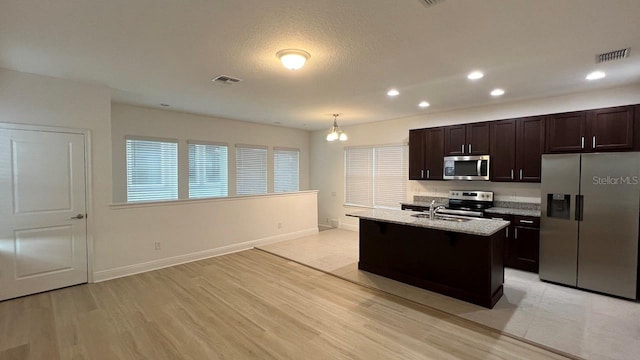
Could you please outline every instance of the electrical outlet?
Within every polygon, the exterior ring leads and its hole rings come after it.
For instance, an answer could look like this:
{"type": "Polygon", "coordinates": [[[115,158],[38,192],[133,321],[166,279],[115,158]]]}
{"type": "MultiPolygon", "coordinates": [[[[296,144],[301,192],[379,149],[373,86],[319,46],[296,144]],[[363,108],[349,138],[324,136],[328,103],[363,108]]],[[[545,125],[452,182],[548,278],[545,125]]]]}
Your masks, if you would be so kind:
{"type": "Polygon", "coordinates": [[[282,227],[282,223],[279,222],[277,225],[278,229],[281,229],[282,227]]]}
{"type": "Polygon", "coordinates": [[[336,192],[334,191],[335,192],[331,192],[331,196],[334,197],[336,196],[336,192]]]}
{"type": "Polygon", "coordinates": [[[155,249],[156,250],[161,250],[161,242],[156,242],[154,243],[155,249]]]}

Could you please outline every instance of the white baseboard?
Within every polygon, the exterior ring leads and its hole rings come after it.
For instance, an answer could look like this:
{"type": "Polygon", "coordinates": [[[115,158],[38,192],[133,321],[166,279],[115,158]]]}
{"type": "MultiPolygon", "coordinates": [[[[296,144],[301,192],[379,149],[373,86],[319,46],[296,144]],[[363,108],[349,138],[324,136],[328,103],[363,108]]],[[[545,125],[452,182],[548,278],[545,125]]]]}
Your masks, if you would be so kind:
{"type": "Polygon", "coordinates": [[[318,224],[318,226],[320,231],[324,230],[328,230],[333,228],[332,226],[325,224],[318,224]]]}
{"type": "Polygon", "coordinates": [[[225,246],[167,258],[150,261],[142,263],[129,265],[112,269],[97,271],[93,273],[93,282],[99,282],[127,276],[155,270],[163,268],[200,260],[212,257],[224,255],[249,249],[259,246],[316,234],[319,232],[318,227],[284,234],[273,236],[225,246]]]}
{"type": "Polygon", "coordinates": [[[359,230],[359,225],[357,224],[351,225],[353,224],[340,223],[339,226],[340,230],[341,229],[358,232],[359,230]]]}

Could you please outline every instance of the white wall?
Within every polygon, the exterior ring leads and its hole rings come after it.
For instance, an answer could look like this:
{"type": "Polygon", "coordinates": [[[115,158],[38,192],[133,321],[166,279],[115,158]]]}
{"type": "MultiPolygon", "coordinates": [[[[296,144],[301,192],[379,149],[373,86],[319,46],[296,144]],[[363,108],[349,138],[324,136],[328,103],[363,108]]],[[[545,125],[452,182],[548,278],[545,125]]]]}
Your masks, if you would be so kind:
{"type": "MultiPolygon", "coordinates": [[[[223,199],[167,203],[150,206],[132,205],[112,206],[112,138],[111,93],[108,87],[0,69],[0,122],[66,127],[91,130],[93,208],[87,209],[90,217],[94,259],[93,272],[98,280],[151,269],[222,253],[251,247],[258,243],[290,238],[317,232],[317,200],[315,191],[299,193],[223,199]],[[156,241],[161,242],[161,250],[153,250],[156,241]]],[[[308,188],[308,162],[304,160],[308,153],[308,133],[295,130],[278,132],[278,128],[245,123],[235,125],[219,120],[222,127],[209,126],[204,117],[157,110],[115,105],[114,109],[120,116],[115,121],[132,121],[140,132],[134,134],[152,136],[157,129],[174,131],[172,136],[208,140],[192,134],[222,134],[224,141],[230,126],[237,136],[230,141],[239,141],[241,133],[249,144],[265,137],[269,142],[287,138],[301,149],[301,187],[308,188]]],[[[123,139],[123,127],[115,126],[118,139],[123,139]]]]}
{"type": "Polygon", "coordinates": [[[273,193],[273,146],[295,148],[300,149],[300,190],[309,190],[309,139],[311,134],[307,131],[231,120],[171,111],[120,104],[112,104],[112,124],[114,203],[126,202],[126,183],[125,136],[130,135],[175,139],[179,140],[180,186],[181,198],[188,198],[188,163],[187,140],[195,140],[217,142],[226,142],[229,146],[229,195],[235,195],[235,144],[243,144],[268,146],[268,191],[273,193]]]}
{"type": "MultiPolygon", "coordinates": [[[[347,127],[342,127],[350,139],[345,143],[329,143],[325,142],[326,130],[313,132],[311,136],[311,188],[318,189],[319,221],[320,225],[328,225],[331,219],[339,220],[341,228],[357,229],[357,219],[343,216],[347,213],[358,209],[343,206],[344,200],[344,146],[354,146],[408,143],[408,129],[430,127],[522,117],[640,103],[640,85],[569,95],[492,105],[438,113],[428,113],[424,115],[347,127]]],[[[422,181],[408,181],[408,188],[407,200],[413,199],[413,195],[447,196],[448,189],[470,188],[495,191],[497,200],[510,201],[539,202],[540,192],[540,184],[516,184],[473,182],[422,181]]]]}
{"type": "Polygon", "coordinates": [[[235,251],[251,248],[257,245],[290,239],[317,233],[317,191],[306,191],[304,192],[228,198],[178,201],[155,204],[129,204],[112,206],[110,216],[109,247],[103,249],[102,257],[108,261],[95,275],[97,281],[177,264],[235,251]],[[160,242],[160,250],[155,250],[155,242],[160,242]]]}

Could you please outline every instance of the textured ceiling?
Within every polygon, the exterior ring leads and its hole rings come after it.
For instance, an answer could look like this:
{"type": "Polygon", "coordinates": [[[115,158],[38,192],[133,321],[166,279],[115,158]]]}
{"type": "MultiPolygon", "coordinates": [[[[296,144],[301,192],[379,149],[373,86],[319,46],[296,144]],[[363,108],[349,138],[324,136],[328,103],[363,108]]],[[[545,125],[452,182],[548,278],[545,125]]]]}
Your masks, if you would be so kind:
{"type": "Polygon", "coordinates": [[[416,0],[260,0],[85,0],[0,0],[0,67],[32,73],[105,84],[113,89],[113,101],[158,107],[160,103],[170,104],[172,109],[229,118],[314,130],[329,127],[332,113],[343,113],[339,121],[342,126],[478,105],[568,93],[640,82],[640,0],[482,0],[446,0],[428,8],[416,0]],[[305,67],[295,73],[285,69],[274,55],[278,50],[299,47],[312,55],[305,67]],[[596,66],[594,54],[631,46],[629,58],[596,66]],[[212,83],[210,78],[222,74],[239,78],[244,81],[234,85],[212,83]],[[604,69],[609,76],[597,82],[584,81],[585,74],[596,69],[604,69]],[[485,71],[485,78],[471,83],[465,75],[475,68],[485,71]],[[490,98],[489,91],[498,86],[508,91],[501,99],[490,98]],[[388,98],[384,93],[393,86],[402,92],[397,98],[388,98]],[[416,106],[422,99],[431,102],[431,107],[423,111],[416,106]]]}

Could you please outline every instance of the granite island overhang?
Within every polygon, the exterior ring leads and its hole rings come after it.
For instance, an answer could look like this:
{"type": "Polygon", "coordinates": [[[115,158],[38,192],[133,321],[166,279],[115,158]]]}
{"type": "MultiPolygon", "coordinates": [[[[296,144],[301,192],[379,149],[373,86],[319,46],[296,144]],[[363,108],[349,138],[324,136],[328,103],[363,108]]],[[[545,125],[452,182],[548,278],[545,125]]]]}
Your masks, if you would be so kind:
{"type": "Polygon", "coordinates": [[[360,222],[359,239],[359,269],[489,308],[493,307],[503,294],[504,270],[504,250],[508,221],[473,218],[458,220],[424,218],[425,214],[411,211],[373,209],[347,214],[347,216],[358,217],[360,222]]]}

